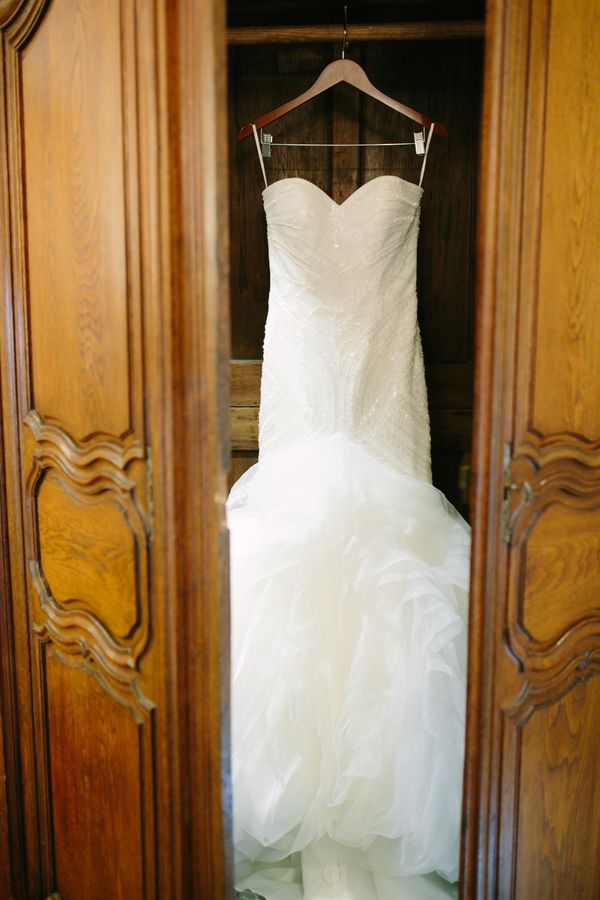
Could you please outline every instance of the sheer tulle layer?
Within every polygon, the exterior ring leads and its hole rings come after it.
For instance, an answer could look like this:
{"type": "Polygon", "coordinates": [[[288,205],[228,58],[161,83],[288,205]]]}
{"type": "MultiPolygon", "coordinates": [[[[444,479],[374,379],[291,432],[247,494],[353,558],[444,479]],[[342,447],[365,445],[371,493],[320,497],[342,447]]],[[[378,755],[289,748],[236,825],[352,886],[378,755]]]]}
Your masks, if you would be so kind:
{"type": "Polygon", "coordinates": [[[384,877],[411,876],[436,871],[451,881],[457,879],[464,729],[466,626],[470,534],[468,525],[439,491],[374,459],[365,449],[339,433],[314,442],[269,454],[234,485],[227,505],[231,537],[232,621],[232,744],[235,858],[275,862],[324,839],[357,852],[362,864],[384,877]]]}

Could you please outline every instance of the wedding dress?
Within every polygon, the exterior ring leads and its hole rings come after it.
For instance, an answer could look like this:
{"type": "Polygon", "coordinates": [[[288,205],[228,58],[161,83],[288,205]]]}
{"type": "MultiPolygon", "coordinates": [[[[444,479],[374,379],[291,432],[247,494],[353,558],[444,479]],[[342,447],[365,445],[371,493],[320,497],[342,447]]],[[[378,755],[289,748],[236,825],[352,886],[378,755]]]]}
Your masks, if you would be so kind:
{"type": "Polygon", "coordinates": [[[233,824],[237,888],[252,888],[271,900],[410,900],[454,896],[458,870],[465,699],[466,631],[470,527],[431,481],[429,417],[417,314],[416,257],[422,187],[397,176],[384,175],[367,182],[340,205],[305,178],[288,177],[268,185],[259,149],[266,186],[262,194],[267,223],[271,282],[265,335],[259,422],[259,460],[233,487],[226,507],[231,540],[233,824]]]}

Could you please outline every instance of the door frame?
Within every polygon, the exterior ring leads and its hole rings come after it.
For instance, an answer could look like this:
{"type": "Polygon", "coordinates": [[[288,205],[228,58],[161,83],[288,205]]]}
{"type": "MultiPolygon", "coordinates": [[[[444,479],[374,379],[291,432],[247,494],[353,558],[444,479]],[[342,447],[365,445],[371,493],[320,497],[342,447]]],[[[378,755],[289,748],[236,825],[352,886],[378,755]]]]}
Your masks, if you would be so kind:
{"type": "Polygon", "coordinates": [[[172,403],[170,440],[171,484],[162,486],[172,492],[172,524],[177,543],[173,560],[181,608],[176,627],[177,659],[185,661],[178,673],[181,701],[182,805],[181,841],[182,897],[232,897],[231,796],[229,746],[229,620],[228,535],[225,518],[229,459],[229,218],[227,144],[221,137],[227,130],[226,39],[226,3],[222,0],[160,0],[164,43],[158,55],[165,66],[166,111],[163,124],[170,165],[163,168],[165,202],[170,210],[170,285],[173,304],[170,398],[172,403]]]}
{"type": "Polygon", "coordinates": [[[500,161],[501,142],[506,139],[502,120],[506,75],[504,71],[506,0],[487,0],[485,38],[478,227],[474,422],[471,485],[472,535],[469,613],[468,685],[463,802],[463,834],[461,848],[461,897],[466,900],[494,896],[496,857],[491,848],[497,846],[497,797],[493,796],[494,768],[499,763],[492,750],[494,736],[493,703],[495,654],[499,645],[497,631],[502,614],[500,601],[505,591],[506,549],[502,539],[504,472],[504,442],[509,431],[512,407],[507,310],[499,302],[496,279],[502,260],[497,248],[500,240],[505,251],[511,225],[501,204],[500,161]]]}
{"type": "Polygon", "coordinates": [[[493,252],[500,228],[510,233],[510,222],[502,218],[499,194],[498,153],[502,139],[499,127],[504,84],[502,67],[505,44],[504,24],[506,8],[511,0],[486,0],[485,24],[478,213],[474,421],[470,497],[472,538],[469,604],[468,685],[462,820],[461,863],[459,897],[464,900],[488,896],[488,868],[496,861],[483,859],[488,847],[498,838],[493,801],[487,794],[493,782],[487,750],[491,750],[492,720],[485,715],[492,702],[493,653],[497,645],[494,627],[497,623],[496,599],[504,589],[502,527],[504,472],[502,435],[506,434],[511,415],[509,341],[503,330],[504,313],[498,304],[494,281],[500,258],[493,252]]]}

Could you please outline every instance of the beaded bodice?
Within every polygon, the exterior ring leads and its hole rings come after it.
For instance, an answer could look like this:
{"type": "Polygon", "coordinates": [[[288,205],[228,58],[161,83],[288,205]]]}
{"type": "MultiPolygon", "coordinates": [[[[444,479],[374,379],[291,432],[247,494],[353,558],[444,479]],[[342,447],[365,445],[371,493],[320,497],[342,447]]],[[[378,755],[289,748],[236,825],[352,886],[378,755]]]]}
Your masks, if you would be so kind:
{"type": "Polygon", "coordinates": [[[313,183],[301,178],[287,178],[271,183],[262,193],[267,222],[271,282],[265,335],[259,423],[260,459],[277,449],[341,431],[365,447],[372,455],[403,473],[431,482],[429,421],[421,344],[417,319],[416,260],[421,187],[391,174],[370,180],[339,205],[313,183]]]}

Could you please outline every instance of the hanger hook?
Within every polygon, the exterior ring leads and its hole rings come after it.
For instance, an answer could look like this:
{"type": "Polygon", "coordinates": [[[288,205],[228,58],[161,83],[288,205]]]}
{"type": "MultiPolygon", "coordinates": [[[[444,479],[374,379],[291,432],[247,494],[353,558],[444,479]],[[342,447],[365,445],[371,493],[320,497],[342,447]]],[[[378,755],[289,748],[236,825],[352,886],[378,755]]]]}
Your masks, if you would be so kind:
{"type": "Polygon", "coordinates": [[[347,12],[348,8],[347,5],[344,5],[344,30],[342,50],[342,59],[345,59],[345,52],[347,44],[347,23],[348,19],[347,12]]]}

